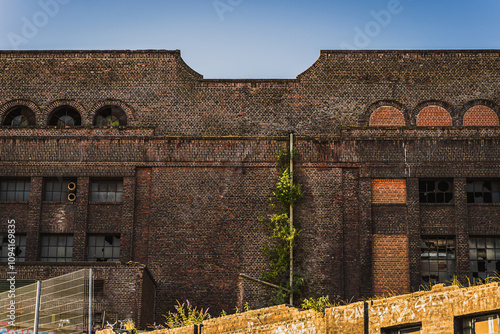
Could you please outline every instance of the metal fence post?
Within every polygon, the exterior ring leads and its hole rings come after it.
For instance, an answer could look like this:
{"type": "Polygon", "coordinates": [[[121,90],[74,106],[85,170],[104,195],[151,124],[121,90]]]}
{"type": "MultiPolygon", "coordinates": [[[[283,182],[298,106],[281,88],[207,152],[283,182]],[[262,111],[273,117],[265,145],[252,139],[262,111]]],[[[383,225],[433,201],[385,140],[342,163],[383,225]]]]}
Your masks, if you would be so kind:
{"type": "Polygon", "coordinates": [[[34,327],[34,331],[33,329],[34,334],[38,334],[39,319],[40,313],[41,290],[42,281],[37,281],[37,285],[36,300],[35,308],[34,327]]]}
{"type": "Polygon", "coordinates": [[[88,334],[91,334],[92,332],[92,310],[93,304],[92,306],[93,298],[93,274],[92,269],[89,269],[89,304],[88,327],[88,334]]]}

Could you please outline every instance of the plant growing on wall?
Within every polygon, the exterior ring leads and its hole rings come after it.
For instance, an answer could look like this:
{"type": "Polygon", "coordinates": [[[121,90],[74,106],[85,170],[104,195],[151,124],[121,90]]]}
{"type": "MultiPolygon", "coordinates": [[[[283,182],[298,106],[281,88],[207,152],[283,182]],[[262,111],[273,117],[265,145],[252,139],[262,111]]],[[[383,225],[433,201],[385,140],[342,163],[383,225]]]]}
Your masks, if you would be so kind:
{"type": "Polygon", "coordinates": [[[296,158],[296,151],[289,152],[283,147],[276,156],[276,168],[278,172],[278,179],[271,199],[271,207],[276,213],[260,219],[270,231],[269,242],[263,245],[264,254],[268,260],[268,265],[261,274],[261,279],[280,287],[276,290],[276,294],[272,301],[272,304],[280,304],[285,302],[290,295],[299,288],[303,281],[295,272],[290,273],[291,266],[290,259],[290,248],[294,248],[296,244],[296,240],[300,233],[300,228],[298,223],[294,224],[290,222],[290,211],[291,207],[302,195],[300,185],[293,182],[293,176],[290,171],[290,162],[296,158]],[[292,274],[293,280],[292,289],[290,289],[290,277],[292,274]]]}
{"type": "Polygon", "coordinates": [[[168,314],[164,315],[165,320],[164,324],[155,324],[148,326],[152,329],[168,329],[181,327],[196,324],[201,324],[205,320],[212,318],[208,312],[208,307],[206,310],[200,309],[190,304],[189,300],[187,300],[181,304],[178,300],[176,305],[174,306],[175,312],[168,311],[168,314]]]}

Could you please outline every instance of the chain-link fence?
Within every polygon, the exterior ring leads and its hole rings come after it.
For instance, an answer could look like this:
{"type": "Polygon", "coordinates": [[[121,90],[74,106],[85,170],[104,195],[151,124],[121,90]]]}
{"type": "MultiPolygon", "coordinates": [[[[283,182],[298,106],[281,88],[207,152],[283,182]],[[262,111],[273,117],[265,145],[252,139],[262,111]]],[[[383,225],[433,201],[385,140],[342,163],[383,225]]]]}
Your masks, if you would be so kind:
{"type": "Polygon", "coordinates": [[[84,269],[15,289],[15,281],[11,280],[10,289],[0,294],[0,334],[34,334],[38,325],[38,334],[64,334],[88,332],[89,314],[91,294],[92,278],[92,270],[84,269]],[[38,302],[39,311],[35,310],[38,302]]]}

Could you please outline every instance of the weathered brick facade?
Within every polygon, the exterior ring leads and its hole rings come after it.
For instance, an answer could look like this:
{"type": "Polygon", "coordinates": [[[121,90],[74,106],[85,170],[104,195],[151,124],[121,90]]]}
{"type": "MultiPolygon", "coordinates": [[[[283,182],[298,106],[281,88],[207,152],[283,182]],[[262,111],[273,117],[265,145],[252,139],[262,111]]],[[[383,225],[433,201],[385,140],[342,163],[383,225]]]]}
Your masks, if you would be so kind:
{"type": "MultiPolygon", "coordinates": [[[[270,290],[241,278],[240,273],[258,277],[265,260],[260,249],[266,235],[258,218],[270,214],[269,201],[276,178],[274,157],[281,147],[288,145],[288,133],[295,132],[298,157],[294,173],[305,194],[294,210],[303,228],[297,249],[298,269],[308,279],[310,291],[345,299],[367,296],[390,287],[399,291],[417,288],[422,282],[422,238],[452,238],[455,243],[455,274],[462,280],[470,275],[469,237],[500,237],[499,203],[467,203],[467,181],[500,179],[500,154],[498,118],[500,98],[500,51],[322,51],[318,60],[294,80],[207,80],[184,64],[179,51],[40,51],[0,52],[0,153],[0,179],[29,178],[31,187],[29,201],[0,202],[0,233],[6,233],[7,220],[16,219],[18,233],[27,236],[26,261],[39,261],[42,234],[70,234],[74,237],[73,261],[86,261],[88,236],[98,234],[120,235],[120,261],[135,261],[147,266],[157,284],[155,304],[157,320],[179,300],[185,299],[215,312],[248,302],[254,307],[264,306],[270,290]],[[46,178],[76,178],[77,186],[75,202],[49,202],[42,200],[46,178]],[[119,179],[123,181],[123,201],[118,203],[89,201],[91,182],[96,179],[119,179]],[[452,185],[452,201],[424,203],[418,188],[423,180],[445,180],[452,185]],[[126,117],[126,124],[118,127],[95,127],[96,112],[107,106],[121,109],[126,117]],[[74,108],[81,117],[81,126],[59,128],[48,125],[58,107],[74,108]],[[34,125],[26,127],[10,127],[4,120],[19,105],[30,109],[35,115],[34,125]],[[380,259],[379,241],[396,239],[406,248],[391,261],[380,259]],[[395,271],[393,264],[406,260],[408,272],[400,287],[383,286],[384,278],[395,271]],[[398,180],[399,190],[391,193],[397,200],[371,201],[386,196],[371,187],[379,180],[398,180]],[[374,277],[374,268],[383,275],[374,277]]],[[[446,195],[436,190],[426,200],[446,195]]],[[[49,263],[38,262],[41,269],[49,263]]]]}

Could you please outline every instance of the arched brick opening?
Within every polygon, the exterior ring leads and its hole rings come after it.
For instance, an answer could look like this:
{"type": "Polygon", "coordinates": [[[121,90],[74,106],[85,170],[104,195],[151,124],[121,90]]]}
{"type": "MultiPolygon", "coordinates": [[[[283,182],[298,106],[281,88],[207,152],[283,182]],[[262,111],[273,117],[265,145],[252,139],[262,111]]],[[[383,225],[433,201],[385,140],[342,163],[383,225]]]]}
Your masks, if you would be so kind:
{"type": "Polygon", "coordinates": [[[477,105],[468,109],[463,118],[463,126],[499,126],[499,120],[498,116],[495,111],[488,107],[483,105],[477,105]]]}
{"type": "Polygon", "coordinates": [[[389,126],[394,126],[396,127],[401,126],[405,126],[405,120],[403,115],[401,111],[394,107],[390,106],[382,106],[374,110],[370,117],[369,122],[369,126],[382,126],[380,127],[389,126]]]}
{"type": "Polygon", "coordinates": [[[452,118],[450,114],[447,110],[442,107],[435,105],[431,105],[422,109],[419,113],[416,120],[416,126],[452,126],[452,118]]]}

